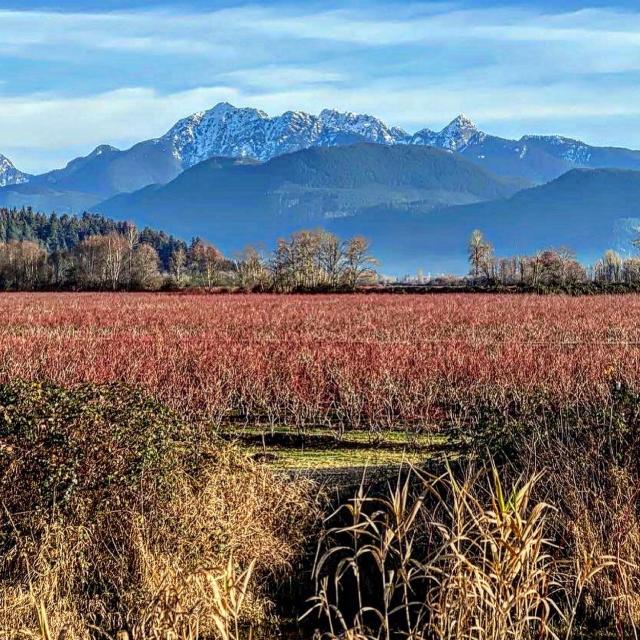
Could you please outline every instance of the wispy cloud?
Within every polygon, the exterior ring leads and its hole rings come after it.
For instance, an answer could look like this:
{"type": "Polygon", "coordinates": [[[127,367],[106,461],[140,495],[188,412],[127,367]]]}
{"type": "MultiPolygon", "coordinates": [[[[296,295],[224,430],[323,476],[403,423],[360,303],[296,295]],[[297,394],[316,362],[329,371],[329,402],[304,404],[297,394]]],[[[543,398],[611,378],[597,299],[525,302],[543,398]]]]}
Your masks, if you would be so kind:
{"type": "Polygon", "coordinates": [[[258,90],[265,90],[269,91],[285,89],[295,90],[297,88],[309,86],[340,83],[346,79],[345,74],[335,71],[301,67],[289,66],[266,65],[259,67],[241,69],[220,74],[220,78],[233,84],[240,83],[244,86],[258,90]]]}
{"type": "Polygon", "coordinates": [[[250,44],[249,33],[270,39],[285,37],[295,40],[309,39],[362,45],[367,47],[448,41],[452,38],[504,41],[559,42],[587,42],[593,46],[640,44],[640,14],[612,9],[593,9],[546,13],[523,7],[497,6],[493,8],[465,9],[447,3],[394,5],[392,12],[382,1],[367,7],[306,10],[292,6],[243,6],[201,13],[182,13],[164,10],[131,12],[71,13],[36,11],[0,10],[0,23],[4,29],[1,46],[30,49],[34,44],[54,46],[72,44],[95,49],[142,50],[161,54],[184,53],[191,54],[218,52],[219,43],[235,43],[238,49],[250,44]],[[238,32],[244,36],[240,42],[235,39],[238,32]]]}
{"type": "Polygon", "coordinates": [[[36,94],[0,99],[0,138],[10,147],[15,147],[55,149],[63,145],[97,144],[101,141],[125,144],[141,139],[159,136],[182,116],[225,99],[239,98],[239,94],[233,88],[221,86],[200,88],[169,94],[160,94],[154,90],[145,88],[120,89],[90,96],[63,97],[45,94],[36,94]]]}

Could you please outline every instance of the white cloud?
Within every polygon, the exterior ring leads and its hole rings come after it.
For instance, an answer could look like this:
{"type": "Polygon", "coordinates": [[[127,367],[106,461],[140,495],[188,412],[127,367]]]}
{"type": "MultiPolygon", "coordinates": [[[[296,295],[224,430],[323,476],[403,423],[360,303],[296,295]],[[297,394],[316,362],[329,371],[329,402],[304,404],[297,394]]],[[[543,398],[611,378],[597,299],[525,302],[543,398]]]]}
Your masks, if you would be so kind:
{"type": "Polygon", "coordinates": [[[239,49],[251,45],[248,34],[255,33],[270,39],[286,36],[294,40],[308,39],[355,44],[371,47],[417,43],[441,43],[452,39],[547,42],[588,42],[591,46],[640,44],[640,14],[609,9],[597,9],[549,13],[505,6],[495,8],[457,9],[447,4],[426,5],[417,3],[403,7],[395,5],[392,18],[384,5],[323,10],[305,10],[288,7],[244,6],[201,13],[179,13],[164,11],[85,13],[68,13],[37,11],[0,10],[0,25],[4,34],[0,46],[30,48],[36,45],[75,45],[89,48],[174,53],[217,53],[221,44],[239,49]],[[238,33],[246,36],[237,41],[238,33]]]}
{"type": "Polygon", "coordinates": [[[220,87],[200,88],[161,96],[154,89],[142,88],[121,89],[89,96],[70,97],[42,94],[36,94],[0,99],[0,139],[7,148],[16,148],[54,150],[62,146],[86,145],[88,149],[101,143],[126,144],[161,135],[178,119],[192,112],[207,108],[220,101],[237,99],[238,94],[232,87],[220,87]]]}
{"type": "Polygon", "coordinates": [[[270,90],[277,89],[294,89],[301,86],[310,85],[339,83],[346,79],[345,74],[336,71],[290,66],[266,65],[261,67],[241,69],[220,74],[220,78],[231,83],[240,83],[256,89],[270,90]]]}
{"type": "MultiPolygon", "coordinates": [[[[78,13],[68,13],[37,11],[0,11],[0,26],[3,36],[0,42],[0,49],[15,55],[22,53],[30,57],[38,55],[46,56],[51,48],[68,47],[71,54],[78,48],[97,51],[107,50],[186,55],[228,53],[227,49],[213,39],[204,37],[203,21],[196,16],[176,16],[166,13],[78,13]],[[34,47],[41,47],[40,52],[34,47]]],[[[211,24],[208,16],[204,22],[211,24]]]]}
{"type": "Polygon", "coordinates": [[[637,90],[632,86],[593,96],[588,88],[575,83],[563,83],[547,93],[527,85],[512,85],[499,88],[485,88],[480,79],[474,84],[445,83],[435,87],[410,87],[400,79],[395,82],[380,81],[370,85],[366,91],[323,84],[270,91],[243,92],[230,86],[204,87],[166,94],[147,88],[123,89],[89,96],[73,97],[38,94],[0,99],[0,138],[4,150],[18,150],[15,160],[18,165],[22,156],[33,158],[33,150],[40,150],[44,157],[60,148],[84,146],[85,153],[103,142],[125,147],[141,140],[160,136],[178,119],[196,111],[208,108],[220,101],[228,101],[240,106],[255,106],[275,115],[289,108],[317,112],[320,105],[375,114],[392,124],[398,124],[413,130],[427,125],[442,126],[456,114],[467,110],[468,94],[473,93],[474,108],[470,115],[490,131],[493,124],[513,119],[520,120],[532,119],[640,117],[640,103],[637,90]]]}

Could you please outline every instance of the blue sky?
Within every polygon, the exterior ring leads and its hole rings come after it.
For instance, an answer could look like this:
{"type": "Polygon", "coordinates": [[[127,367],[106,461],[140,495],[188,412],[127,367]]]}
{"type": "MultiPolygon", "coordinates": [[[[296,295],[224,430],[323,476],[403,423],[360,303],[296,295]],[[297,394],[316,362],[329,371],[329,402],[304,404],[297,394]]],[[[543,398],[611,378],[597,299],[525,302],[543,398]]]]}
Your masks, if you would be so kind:
{"type": "Polygon", "coordinates": [[[594,143],[640,148],[640,3],[622,0],[618,2],[497,2],[488,0],[427,2],[396,1],[266,2],[135,0],[0,0],[0,150],[25,171],[39,172],[60,166],[104,142],[126,148],[137,141],[161,135],[179,118],[224,100],[239,106],[256,106],[274,115],[290,108],[316,112],[326,107],[370,113],[412,131],[423,127],[440,128],[461,111],[487,132],[515,138],[525,133],[559,133],[594,143]]]}

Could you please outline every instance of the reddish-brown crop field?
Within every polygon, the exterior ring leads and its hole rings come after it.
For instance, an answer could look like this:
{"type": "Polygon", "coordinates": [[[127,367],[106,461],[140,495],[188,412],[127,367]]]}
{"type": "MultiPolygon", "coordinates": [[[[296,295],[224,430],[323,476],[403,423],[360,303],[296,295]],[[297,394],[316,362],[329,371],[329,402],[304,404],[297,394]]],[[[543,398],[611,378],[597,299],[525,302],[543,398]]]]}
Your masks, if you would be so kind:
{"type": "Polygon", "coordinates": [[[99,294],[4,294],[0,296],[0,378],[48,379],[60,383],[121,381],[145,387],[174,408],[221,422],[230,419],[304,426],[323,425],[346,428],[433,427],[447,420],[459,420],[480,405],[510,411],[513,407],[577,405],[604,401],[615,386],[640,387],[640,297],[634,295],[586,297],[507,295],[323,295],[313,296],[239,295],[99,294]]]}

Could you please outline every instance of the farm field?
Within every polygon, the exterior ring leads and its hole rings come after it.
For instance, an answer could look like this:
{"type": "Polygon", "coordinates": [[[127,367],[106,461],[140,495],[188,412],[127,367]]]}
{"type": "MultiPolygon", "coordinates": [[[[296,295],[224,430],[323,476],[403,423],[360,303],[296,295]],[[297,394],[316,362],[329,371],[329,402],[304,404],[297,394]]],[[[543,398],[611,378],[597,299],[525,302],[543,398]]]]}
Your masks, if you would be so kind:
{"type": "Polygon", "coordinates": [[[355,430],[368,432],[373,440],[382,433],[398,430],[416,434],[437,434],[445,425],[473,426],[481,409],[507,418],[543,407],[549,409],[601,403],[615,385],[636,388],[640,372],[640,298],[634,295],[585,297],[442,294],[431,296],[403,295],[222,295],[17,293],[0,295],[0,380],[50,381],[66,386],[86,382],[122,382],[145,389],[174,410],[215,427],[252,426],[268,431],[278,427],[301,433],[320,429],[337,436],[355,430]]]}

